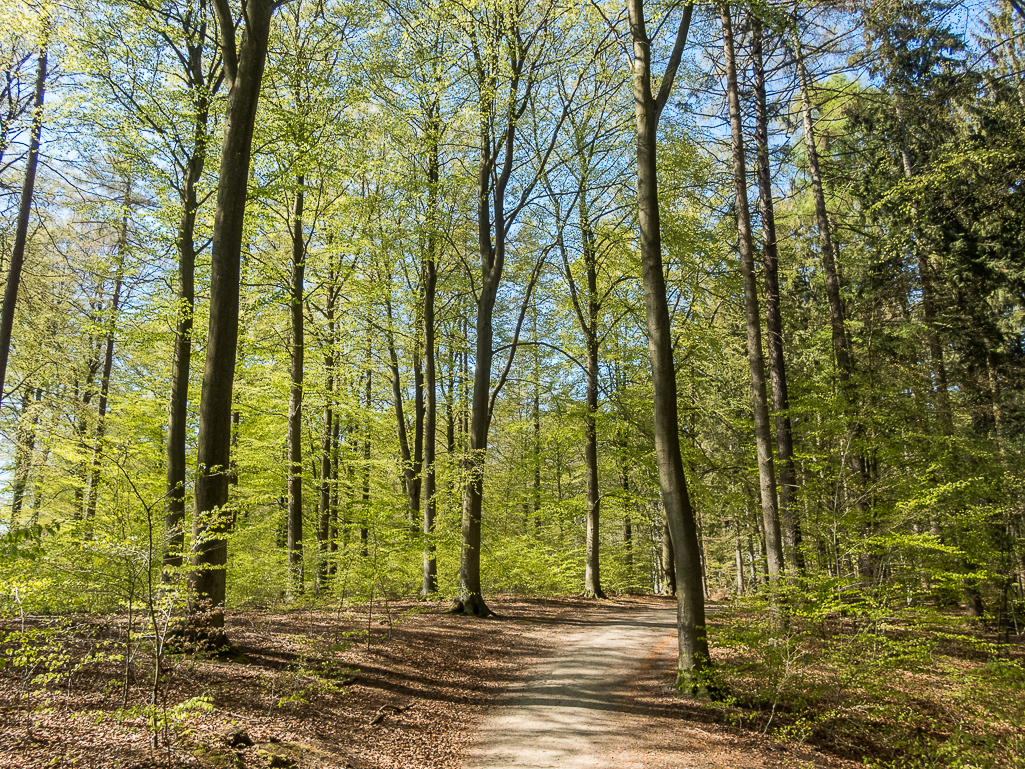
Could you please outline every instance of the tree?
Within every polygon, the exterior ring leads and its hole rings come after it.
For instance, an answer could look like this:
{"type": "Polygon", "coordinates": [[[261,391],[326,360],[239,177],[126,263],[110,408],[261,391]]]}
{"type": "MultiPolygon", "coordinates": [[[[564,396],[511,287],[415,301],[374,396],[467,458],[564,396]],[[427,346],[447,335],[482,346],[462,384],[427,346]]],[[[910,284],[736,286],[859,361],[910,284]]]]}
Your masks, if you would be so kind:
{"type": "Polygon", "coordinates": [[[760,313],[754,264],[754,253],[750,213],[747,195],[748,184],[732,23],[729,4],[724,2],[720,6],[724,40],[724,57],[727,80],[727,90],[735,189],[735,206],[738,234],[740,262],[744,289],[744,302],[756,445],[758,461],[760,492],[770,579],[776,579],[783,570],[783,553],[779,525],[775,470],[772,453],[771,436],[765,378],[765,369],[761,335],[760,313]]]}
{"type": "Polygon", "coordinates": [[[778,513],[787,552],[787,558],[800,574],[804,572],[804,556],[801,544],[801,531],[795,501],[797,477],[794,461],[793,433],[783,340],[783,324],[780,305],[779,257],[775,218],[768,132],[768,116],[763,48],[764,35],[762,17],[756,9],[749,16],[751,23],[751,50],[755,115],[756,173],[759,191],[759,205],[762,227],[764,286],[768,359],[775,420],[778,478],[778,513]]]}
{"type": "Polygon", "coordinates": [[[40,25],[41,32],[38,50],[28,153],[25,162],[25,171],[17,217],[16,230],[0,316],[0,404],[2,404],[13,331],[16,304],[24,261],[39,158],[40,141],[43,125],[43,109],[45,94],[49,40],[49,12],[45,10],[40,25]]]}
{"type": "Polygon", "coordinates": [[[222,148],[211,255],[210,319],[200,407],[195,505],[193,572],[190,576],[191,587],[201,605],[195,619],[200,630],[216,647],[228,642],[223,630],[227,552],[226,536],[231,521],[223,507],[228,503],[232,400],[238,333],[241,253],[249,171],[257,107],[268,46],[271,17],[282,0],[251,0],[248,4],[240,37],[228,0],[213,0],[217,16],[227,96],[224,138],[222,148]]]}
{"type": "Polygon", "coordinates": [[[477,234],[481,271],[476,292],[475,361],[469,430],[469,449],[465,462],[459,595],[451,607],[452,612],[484,617],[492,614],[481,594],[480,555],[483,487],[489,432],[495,401],[509,372],[537,269],[527,289],[504,373],[492,387],[494,320],[496,300],[504,269],[510,230],[528,203],[552,151],[566,111],[556,120],[549,143],[537,151],[538,163],[520,184],[517,195],[508,187],[517,166],[518,124],[529,108],[553,54],[554,21],[563,10],[557,6],[511,3],[485,3],[478,11],[458,20],[469,43],[469,66],[477,103],[479,153],[477,180],[477,234]],[[516,195],[508,209],[506,196],[516,195]]]}
{"type": "Polygon", "coordinates": [[[627,6],[633,46],[632,69],[637,131],[638,200],[642,273],[653,390],[655,444],[662,498],[675,552],[679,650],[677,686],[692,691],[706,691],[708,686],[706,672],[711,664],[708,646],[698,537],[680,451],[675,368],[662,256],[657,173],[657,134],[659,118],[668,101],[684,49],[693,11],[692,4],[685,7],[667,66],[657,93],[652,93],[652,41],[647,34],[643,0],[628,0],[627,6]]]}

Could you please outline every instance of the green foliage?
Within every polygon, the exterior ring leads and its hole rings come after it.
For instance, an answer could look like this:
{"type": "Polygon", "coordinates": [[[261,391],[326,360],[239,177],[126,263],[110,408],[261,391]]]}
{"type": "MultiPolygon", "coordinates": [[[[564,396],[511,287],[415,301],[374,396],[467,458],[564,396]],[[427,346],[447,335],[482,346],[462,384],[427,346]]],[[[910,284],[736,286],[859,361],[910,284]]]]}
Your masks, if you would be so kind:
{"type": "Polygon", "coordinates": [[[1017,647],[994,643],[937,610],[906,606],[898,590],[889,599],[827,580],[786,585],[773,605],[786,607],[778,612],[762,600],[745,600],[712,619],[718,682],[730,695],[714,707],[729,723],[771,734],[782,743],[808,743],[822,750],[857,751],[867,765],[877,767],[970,767],[1021,766],[1023,742],[1015,727],[1025,715],[1019,691],[1025,683],[1017,647]]]}

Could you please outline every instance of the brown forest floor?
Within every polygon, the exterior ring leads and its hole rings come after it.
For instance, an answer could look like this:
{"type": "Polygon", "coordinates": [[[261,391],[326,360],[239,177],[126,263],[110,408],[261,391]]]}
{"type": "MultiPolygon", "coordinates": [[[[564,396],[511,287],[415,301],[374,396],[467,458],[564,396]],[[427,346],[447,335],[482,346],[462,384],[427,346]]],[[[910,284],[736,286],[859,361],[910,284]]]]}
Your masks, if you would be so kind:
{"type": "MultiPolygon", "coordinates": [[[[556,645],[568,619],[672,605],[672,600],[648,597],[597,603],[580,599],[525,599],[504,597],[489,601],[502,619],[482,620],[446,615],[443,605],[410,601],[383,603],[339,610],[297,609],[285,612],[248,611],[231,614],[227,630],[237,653],[229,660],[184,655],[168,659],[168,679],[160,685],[159,746],[154,748],[154,725],[143,709],[151,696],[152,660],[146,657],[146,645],[130,649],[124,642],[124,618],[78,618],[53,630],[48,619],[29,619],[29,627],[38,629],[31,658],[14,659],[0,674],[0,768],[63,767],[142,769],[152,767],[349,767],[361,769],[459,767],[490,705],[510,682],[526,676],[556,645]],[[45,690],[24,684],[26,670],[37,676],[48,669],[55,675],[45,690]],[[250,747],[230,747],[225,736],[240,729],[257,744],[250,747]],[[198,697],[207,697],[206,709],[174,707],[198,697]]],[[[694,765],[714,767],[848,767],[860,765],[847,757],[802,745],[787,745],[754,729],[731,725],[727,711],[671,694],[667,685],[673,675],[673,654],[662,654],[631,687],[638,727],[664,736],[666,747],[693,757],[694,765]]]]}

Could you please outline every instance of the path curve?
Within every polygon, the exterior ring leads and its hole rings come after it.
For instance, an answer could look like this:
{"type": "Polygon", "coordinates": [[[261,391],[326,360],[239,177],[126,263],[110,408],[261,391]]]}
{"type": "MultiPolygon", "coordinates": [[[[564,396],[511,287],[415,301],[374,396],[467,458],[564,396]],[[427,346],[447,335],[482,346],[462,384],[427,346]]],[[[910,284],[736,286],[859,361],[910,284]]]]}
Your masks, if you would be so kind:
{"type": "Polygon", "coordinates": [[[610,766],[609,757],[618,756],[617,767],[645,766],[622,758],[632,753],[625,748],[637,742],[639,723],[631,708],[630,684],[665,655],[676,656],[676,608],[642,610],[628,609],[612,614],[604,612],[560,620],[559,648],[525,681],[512,685],[496,703],[464,765],[464,769],[587,769],[610,766]]]}

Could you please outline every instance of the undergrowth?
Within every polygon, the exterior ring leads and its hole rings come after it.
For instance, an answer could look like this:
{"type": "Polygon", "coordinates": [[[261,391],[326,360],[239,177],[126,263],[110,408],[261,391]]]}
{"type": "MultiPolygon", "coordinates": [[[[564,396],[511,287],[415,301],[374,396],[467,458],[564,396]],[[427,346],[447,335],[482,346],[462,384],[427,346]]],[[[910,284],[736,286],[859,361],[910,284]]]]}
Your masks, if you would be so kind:
{"type": "Polygon", "coordinates": [[[726,723],[767,735],[790,747],[803,743],[878,769],[987,769],[991,767],[1025,767],[1025,649],[1019,637],[1010,636],[1010,643],[1001,643],[1002,636],[958,613],[929,606],[907,606],[905,601],[824,585],[792,587],[770,604],[765,598],[745,598],[710,619],[716,671],[725,698],[710,706],[718,709],[726,723]]]}

